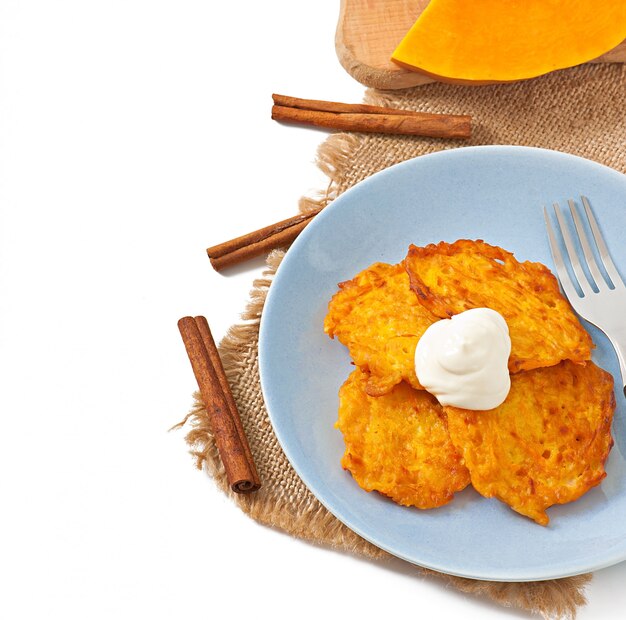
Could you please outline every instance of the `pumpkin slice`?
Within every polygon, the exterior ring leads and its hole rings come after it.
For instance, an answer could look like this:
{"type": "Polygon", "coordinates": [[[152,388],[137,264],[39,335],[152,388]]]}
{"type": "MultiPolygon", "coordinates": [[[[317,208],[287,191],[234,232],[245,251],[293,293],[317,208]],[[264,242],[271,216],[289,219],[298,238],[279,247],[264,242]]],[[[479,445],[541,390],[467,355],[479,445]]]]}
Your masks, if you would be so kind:
{"type": "Polygon", "coordinates": [[[406,68],[423,72],[439,80],[472,83],[504,82],[532,78],[552,71],[577,65],[594,59],[612,49],[626,38],[626,0],[471,0],[432,0],[393,53],[392,60],[406,68]]]}

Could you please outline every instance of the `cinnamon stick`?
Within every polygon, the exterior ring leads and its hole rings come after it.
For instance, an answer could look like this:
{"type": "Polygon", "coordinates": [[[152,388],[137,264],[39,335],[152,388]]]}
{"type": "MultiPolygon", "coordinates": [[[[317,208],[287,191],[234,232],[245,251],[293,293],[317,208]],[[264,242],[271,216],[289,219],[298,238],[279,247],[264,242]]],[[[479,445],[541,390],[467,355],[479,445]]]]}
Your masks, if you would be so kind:
{"type": "Polygon", "coordinates": [[[405,115],[418,117],[429,116],[442,116],[435,114],[428,114],[409,110],[362,104],[355,104],[300,98],[273,93],[272,97],[275,105],[302,109],[342,113],[359,113],[374,114],[405,115]]]}
{"type": "Polygon", "coordinates": [[[321,209],[317,209],[309,213],[299,215],[275,223],[271,225],[211,247],[206,250],[214,270],[219,271],[227,267],[257,256],[274,248],[287,245],[293,241],[321,209]]]}
{"type": "Polygon", "coordinates": [[[189,316],[178,320],[178,326],[209,417],[210,424],[229,484],[232,490],[238,493],[248,493],[258,490],[261,484],[234,400],[216,346],[205,318],[200,316],[193,318],[189,316]]]}
{"type": "Polygon", "coordinates": [[[471,118],[466,116],[419,113],[408,115],[373,113],[353,113],[333,112],[295,108],[273,105],[272,110],[272,119],[282,121],[294,122],[302,124],[346,131],[410,135],[443,138],[459,138],[466,139],[471,137],[471,118]]]}

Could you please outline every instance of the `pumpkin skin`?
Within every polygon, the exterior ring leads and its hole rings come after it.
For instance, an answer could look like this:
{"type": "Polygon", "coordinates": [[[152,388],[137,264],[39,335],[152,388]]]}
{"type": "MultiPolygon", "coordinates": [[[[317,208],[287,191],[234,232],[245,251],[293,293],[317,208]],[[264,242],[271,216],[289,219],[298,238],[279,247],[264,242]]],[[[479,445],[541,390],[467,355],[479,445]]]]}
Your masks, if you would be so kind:
{"type": "Polygon", "coordinates": [[[577,65],[592,60],[614,48],[626,38],[626,0],[432,0],[393,53],[392,60],[403,67],[430,75],[438,80],[473,84],[514,81],[532,78],[552,71],[577,65]]]}

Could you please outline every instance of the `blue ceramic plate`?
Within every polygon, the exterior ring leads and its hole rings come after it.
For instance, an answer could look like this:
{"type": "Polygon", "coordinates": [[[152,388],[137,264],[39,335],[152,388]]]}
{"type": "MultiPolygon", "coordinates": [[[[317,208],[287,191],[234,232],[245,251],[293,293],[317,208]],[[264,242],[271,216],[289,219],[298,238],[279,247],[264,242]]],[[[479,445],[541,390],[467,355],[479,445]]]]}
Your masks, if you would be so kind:
{"type": "MultiPolygon", "coordinates": [[[[553,268],[543,222],[542,205],[588,195],[617,265],[626,270],[626,246],[623,242],[626,219],[626,176],[599,164],[559,152],[524,147],[488,146],[443,151],[404,162],[370,177],[341,195],[304,230],[287,254],[271,287],[262,319],[260,337],[260,366],[262,387],[274,430],[291,464],[314,495],[340,520],[368,541],[405,560],[446,573],[478,579],[517,581],[552,579],[598,569],[626,559],[626,439],[624,394],[616,389],[617,406],[613,427],[615,444],[607,463],[607,478],[578,501],[549,509],[550,525],[543,528],[494,499],[485,499],[468,487],[448,505],[428,511],[402,507],[376,493],[363,492],[339,464],[344,448],[341,434],[333,426],[337,416],[338,390],[352,369],[346,348],[322,333],[327,304],[338,284],[376,261],[395,263],[403,259],[410,242],[420,245],[463,238],[481,238],[515,253],[517,259],[539,261],[553,268]]],[[[586,324],[596,344],[594,360],[620,381],[616,357],[605,337],[596,329],[586,324]]]]}

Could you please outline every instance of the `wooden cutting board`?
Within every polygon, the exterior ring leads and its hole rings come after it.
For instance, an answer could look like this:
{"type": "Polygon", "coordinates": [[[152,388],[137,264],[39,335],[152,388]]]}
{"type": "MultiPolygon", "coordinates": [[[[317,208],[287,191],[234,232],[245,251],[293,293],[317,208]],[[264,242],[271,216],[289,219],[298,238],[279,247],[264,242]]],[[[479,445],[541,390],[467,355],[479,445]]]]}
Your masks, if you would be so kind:
{"type": "MultiPolygon", "coordinates": [[[[426,6],[430,0],[341,0],[339,17],[335,41],[337,55],[342,65],[351,76],[366,86],[382,89],[397,89],[410,87],[434,81],[431,78],[395,65],[390,59],[392,52],[426,6]]],[[[626,62],[626,40],[617,47],[592,62],[626,62]]]]}

